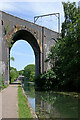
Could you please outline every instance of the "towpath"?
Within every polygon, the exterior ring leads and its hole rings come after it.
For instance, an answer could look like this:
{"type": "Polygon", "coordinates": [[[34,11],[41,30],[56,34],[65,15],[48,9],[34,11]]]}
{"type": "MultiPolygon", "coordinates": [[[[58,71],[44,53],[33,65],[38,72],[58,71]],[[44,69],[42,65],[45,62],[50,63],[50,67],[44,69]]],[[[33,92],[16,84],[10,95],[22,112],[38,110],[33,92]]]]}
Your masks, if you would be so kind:
{"type": "Polygon", "coordinates": [[[0,110],[0,116],[3,118],[18,118],[18,103],[16,102],[18,102],[17,98],[18,100],[17,96],[18,84],[18,82],[13,83],[15,84],[10,85],[1,92],[0,93],[0,101],[1,105],[0,110]]]}

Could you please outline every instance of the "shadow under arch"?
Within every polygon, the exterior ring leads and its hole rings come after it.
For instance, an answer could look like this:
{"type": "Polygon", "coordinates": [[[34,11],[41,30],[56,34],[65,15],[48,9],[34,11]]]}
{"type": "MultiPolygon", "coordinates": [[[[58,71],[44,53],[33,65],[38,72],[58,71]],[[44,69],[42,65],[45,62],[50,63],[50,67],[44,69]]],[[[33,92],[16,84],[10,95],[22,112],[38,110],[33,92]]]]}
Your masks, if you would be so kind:
{"type": "MultiPolygon", "coordinates": [[[[40,48],[38,43],[36,39],[33,34],[26,30],[21,30],[17,31],[15,34],[14,32],[12,39],[13,39],[12,46],[17,40],[21,40],[21,39],[26,41],[30,44],[33,49],[35,56],[35,76],[38,76],[40,74],[41,70],[39,69],[41,69],[40,65],[41,67],[40,62],[40,48]]],[[[11,49],[11,48],[10,47],[10,49],[11,49]]]]}

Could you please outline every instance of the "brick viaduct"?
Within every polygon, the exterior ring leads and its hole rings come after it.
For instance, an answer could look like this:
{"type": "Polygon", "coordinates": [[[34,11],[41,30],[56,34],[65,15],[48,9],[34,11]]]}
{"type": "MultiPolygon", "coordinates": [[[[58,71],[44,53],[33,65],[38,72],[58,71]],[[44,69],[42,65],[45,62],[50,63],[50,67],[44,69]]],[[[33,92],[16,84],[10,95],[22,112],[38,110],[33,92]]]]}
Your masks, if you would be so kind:
{"type": "Polygon", "coordinates": [[[2,11],[0,11],[0,74],[2,75],[4,82],[4,84],[8,84],[9,82],[9,66],[10,62],[9,57],[10,59],[10,53],[11,43],[12,41],[12,45],[18,40],[22,39],[27,41],[32,47],[34,51],[35,55],[35,63],[36,69],[35,67],[36,76],[40,74],[38,73],[42,73],[47,70],[51,68],[50,67],[49,63],[45,63],[45,59],[46,59],[49,52],[50,47],[54,45],[55,45],[56,41],[55,40],[59,37],[59,33],[56,32],[46,28],[30,22],[17,17],[13,16],[2,11]]]}

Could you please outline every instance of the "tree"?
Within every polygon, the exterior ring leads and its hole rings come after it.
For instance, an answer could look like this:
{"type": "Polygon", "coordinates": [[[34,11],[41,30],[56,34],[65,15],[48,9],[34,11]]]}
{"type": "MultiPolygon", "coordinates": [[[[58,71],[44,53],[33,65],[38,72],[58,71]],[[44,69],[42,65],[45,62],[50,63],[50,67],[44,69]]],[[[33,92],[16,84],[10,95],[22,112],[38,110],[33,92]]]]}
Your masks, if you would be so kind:
{"type": "Polygon", "coordinates": [[[29,64],[31,65],[27,65],[24,69],[24,75],[27,79],[27,81],[34,81],[35,75],[35,65],[33,64],[29,64]]]}
{"type": "Polygon", "coordinates": [[[80,61],[79,63],[80,59],[80,15],[77,7],[76,6],[75,2],[71,3],[70,2],[66,3],[65,2],[61,3],[63,4],[65,19],[65,20],[62,24],[62,30],[61,34],[62,38],[58,39],[55,46],[51,48],[50,52],[48,56],[48,59],[53,66],[53,62],[55,58],[55,66],[53,67],[53,71],[55,71],[57,78],[58,83],[59,85],[58,84],[59,89],[64,89],[72,91],[76,91],[80,90],[78,88],[78,84],[80,87],[80,80],[79,82],[80,76],[80,61]]]}
{"type": "Polygon", "coordinates": [[[19,72],[19,75],[24,75],[24,70],[17,71],[19,72]]]}
{"type": "Polygon", "coordinates": [[[79,63],[80,59],[79,55],[80,53],[80,26],[79,28],[80,24],[80,17],[78,9],[76,6],[75,2],[71,3],[70,2],[66,3],[63,2],[64,13],[65,15],[65,20],[63,24],[62,25],[62,39],[60,39],[59,43],[58,41],[59,50],[57,50],[58,60],[60,63],[59,67],[61,68],[63,80],[63,84],[66,84],[68,90],[70,87],[73,90],[78,90],[78,86],[80,73],[79,71],[80,67],[80,61],[79,63]],[[64,32],[64,36],[63,34],[64,32]]]}
{"type": "Polygon", "coordinates": [[[16,79],[19,75],[18,70],[17,72],[16,68],[10,67],[10,73],[11,83],[15,81],[13,80],[17,80],[16,79]]]}
{"type": "Polygon", "coordinates": [[[10,60],[14,61],[15,60],[14,57],[11,57],[10,60]]]}

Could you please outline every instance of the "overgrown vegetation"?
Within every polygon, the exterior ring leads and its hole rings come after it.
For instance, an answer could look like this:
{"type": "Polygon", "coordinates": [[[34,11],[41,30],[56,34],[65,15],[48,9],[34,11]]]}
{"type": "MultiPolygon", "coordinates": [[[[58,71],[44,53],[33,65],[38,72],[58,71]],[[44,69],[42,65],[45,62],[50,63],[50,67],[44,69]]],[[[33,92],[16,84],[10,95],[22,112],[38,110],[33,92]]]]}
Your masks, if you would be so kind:
{"type": "Polygon", "coordinates": [[[37,89],[36,87],[36,89],[41,91],[44,90],[50,90],[54,88],[52,87],[56,87],[57,82],[56,81],[56,75],[54,71],[50,70],[46,73],[42,74],[35,79],[37,89]]]}
{"type": "MultiPolygon", "coordinates": [[[[19,74],[16,68],[12,67],[10,67],[10,83],[13,83],[19,75],[19,74]]],[[[15,58],[13,57],[11,57],[10,60],[15,61],[15,58]]]]}
{"type": "Polygon", "coordinates": [[[25,97],[22,90],[21,86],[18,86],[18,108],[19,118],[27,118],[25,119],[30,118],[28,119],[33,118],[29,107],[28,106],[28,102],[25,97]]]}
{"type": "Polygon", "coordinates": [[[18,70],[17,72],[16,68],[10,67],[10,75],[11,83],[15,81],[13,80],[17,80],[16,79],[19,75],[18,70]]]}
{"type": "Polygon", "coordinates": [[[60,38],[56,41],[56,45],[51,48],[47,59],[46,62],[49,61],[51,66],[51,71],[47,71],[49,72],[43,74],[38,77],[39,81],[35,83],[38,87],[39,88],[44,90],[51,89],[61,91],[75,91],[79,92],[80,84],[80,15],[77,7],[76,6],[75,2],[71,3],[70,2],[66,3],[64,2],[61,4],[63,4],[65,19],[66,20],[62,23],[62,27],[61,38],[60,38]]]}
{"type": "Polygon", "coordinates": [[[4,86],[4,82],[2,78],[2,75],[0,73],[0,91],[3,89],[8,87],[9,86],[5,84],[4,86]]]}

